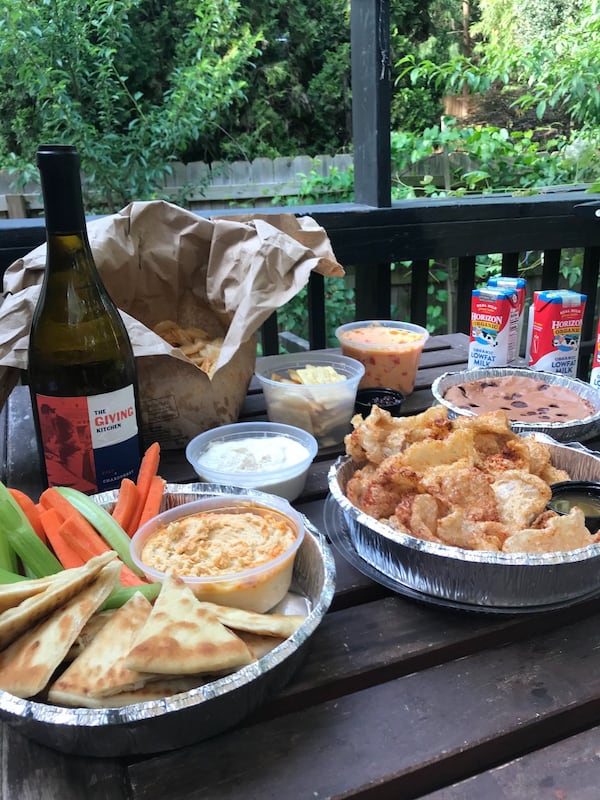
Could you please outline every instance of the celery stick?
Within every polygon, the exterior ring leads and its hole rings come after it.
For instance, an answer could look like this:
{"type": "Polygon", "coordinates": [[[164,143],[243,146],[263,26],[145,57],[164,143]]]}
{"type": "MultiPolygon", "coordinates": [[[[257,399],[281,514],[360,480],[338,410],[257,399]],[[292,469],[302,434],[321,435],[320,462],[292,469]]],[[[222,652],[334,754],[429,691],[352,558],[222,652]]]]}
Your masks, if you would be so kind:
{"type": "Polygon", "coordinates": [[[56,487],[58,492],[64,496],[93,526],[111,548],[116,551],[120,559],[138,576],[143,577],[143,573],[134,563],[130,554],[130,538],[123,529],[107,510],[95,502],[88,496],[78,490],[68,487],[56,487]]]}
{"type": "Polygon", "coordinates": [[[99,610],[103,610],[117,608],[123,605],[137,592],[141,593],[151,602],[158,596],[162,583],[152,583],[150,584],[141,584],[137,586],[121,587],[113,590],[99,610]]]}
{"type": "Polygon", "coordinates": [[[0,533],[0,567],[5,570],[12,573],[17,573],[18,571],[17,557],[13,549],[10,544],[8,539],[3,530],[0,533]]]}
{"type": "MultiPolygon", "coordinates": [[[[12,549],[19,557],[30,573],[35,577],[42,577],[62,571],[63,567],[57,559],[36,534],[23,511],[2,482],[0,482],[0,539],[5,537],[12,549]]],[[[16,568],[9,571],[17,572],[16,568]]]]}
{"type": "Polygon", "coordinates": [[[0,584],[8,584],[23,581],[28,579],[26,577],[7,570],[3,568],[0,568],[0,584]]]}

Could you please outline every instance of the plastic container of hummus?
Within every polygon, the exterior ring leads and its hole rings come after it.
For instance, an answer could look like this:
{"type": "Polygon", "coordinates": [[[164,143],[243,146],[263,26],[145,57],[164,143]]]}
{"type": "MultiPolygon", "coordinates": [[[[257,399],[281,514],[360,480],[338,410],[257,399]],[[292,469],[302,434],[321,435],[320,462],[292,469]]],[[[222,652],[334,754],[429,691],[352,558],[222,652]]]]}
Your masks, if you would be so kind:
{"type": "Polygon", "coordinates": [[[425,328],[411,323],[389,320],[367,320],[348,323],[337,328],[336,332],[343,354],[361,362],[365,368],[365,373],[360,383],[360,388],[377,387],[388,387],[409,395],[413,390],[422,350],[430,334],[425,328]]]}
{"type": "Polygon", "coordinates": [[[151,581],[161,581],[168,570],[179,575],[190,587],[198,599],[223,605],[265,613],[283,599],[290,587],[295,557],[304,536],[303,517],[283,499],[274,496],[267,501],[254,501],[239,495],[224,494],[184,504],[161,513],[139,529],[131,539],[131,554],[134,561],[151,581]]]}
{"type": "Polygon", "coordinates": [[[186,457],[200,478],[208,482],[254,489],[275,494],[291,502],[303,492],[309,467],[318,451],[318,443],[310,433],[294,426],[265,421],[228,424],[203,432],[190,441],[186,448],[186,457]]]}

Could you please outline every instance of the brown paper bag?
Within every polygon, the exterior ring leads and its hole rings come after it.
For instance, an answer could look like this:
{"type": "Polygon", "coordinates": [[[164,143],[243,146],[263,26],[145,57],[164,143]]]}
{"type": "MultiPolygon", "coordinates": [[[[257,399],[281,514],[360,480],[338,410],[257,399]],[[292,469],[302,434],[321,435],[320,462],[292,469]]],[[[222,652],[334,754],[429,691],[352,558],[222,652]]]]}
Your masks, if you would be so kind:
{"type": "MultiPolygon", "coordinates": [[[[88,226],[89,238],[102,279],[125,320],[136,356],[142,413],[142,431],[146,442],[157,440],[164,449],[181,449],[197,432],[237,420],[255,366],[257,330],[273,311],[291,299],[306,285],[312,269],[328,276],[344,276],[324,230],[310,217],[297,218],[292,215],[216,218],[208,220],[164,201],[134,202],[117,214],[93,220],[88,226]],[[197,367],[179,351],[152,332],[152,327],[168,318],[182,325],[206,328],[212,334],[224,333],[224,341],[212,378],[197,367]]],[[[27,364],[28,333],[45,266],[45,244],[10,266],[4,276],[5,299],[0,310],[0,402],[4,402],[27,364]]]]}

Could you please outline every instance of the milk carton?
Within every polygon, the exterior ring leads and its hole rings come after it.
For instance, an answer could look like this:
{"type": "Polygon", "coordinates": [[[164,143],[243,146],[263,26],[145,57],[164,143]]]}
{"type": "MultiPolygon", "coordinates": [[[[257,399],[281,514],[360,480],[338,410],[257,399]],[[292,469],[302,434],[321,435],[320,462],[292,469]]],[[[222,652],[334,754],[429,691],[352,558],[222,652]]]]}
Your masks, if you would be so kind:
{"type": "Polygon", "coordinates": [[[528,362],[530,368],[564,375],[570,377],[576,376],[584,312],[587,296],[568,290],[545,290],[535,292],[530,312],[528,331],[528,362]]]}
{"type": "Polygon", "coordinates": [[[527,283],[524,278],[501,276],[488,277],[487,285],[491,287],[512,289],[517,292],[519,321],[518,326],[518,333],[517,356],[519,353],[519,349],[522,336],[527,283]]]}
{"type": "Polygon", "coordinates": [[[590,384],[600,391],[600,320],[599,320],[597,329],[596,340],[593,357],[590,378],[590,384]]]}
{"type": "Polygon", "coordinates": [[[473,290],[471,305],[471,318],[468,369],[504,366],[512,362],[518,356],[518,295],[514,289],[504,288],[485,287],[473,290]]]}

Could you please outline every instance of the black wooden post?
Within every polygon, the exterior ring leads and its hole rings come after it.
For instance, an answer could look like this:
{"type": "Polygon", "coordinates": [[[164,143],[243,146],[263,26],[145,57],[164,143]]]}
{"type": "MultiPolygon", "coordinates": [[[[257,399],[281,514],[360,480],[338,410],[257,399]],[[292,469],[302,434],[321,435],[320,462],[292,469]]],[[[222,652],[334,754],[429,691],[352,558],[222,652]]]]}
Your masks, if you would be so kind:
{"type": "MultiPolygon", "coordinates": [[[[381,208],[391,206],[390,90],[390,0],[351,0],[351,49],[354,176],[355,202],[381,208]]],[[[357,270],[355,285],[356,303],[356,319],[389,318],[391,303],[391,271],[389,263],[376,263],[368,270],[357,270]]]]}
{"type": "Polygon", "coordinates": [[[355,201],[377,207],[389,207],[391,203],[390,101],[390,0],[351,0],[351,47],[352,101],[355,201]]]}

